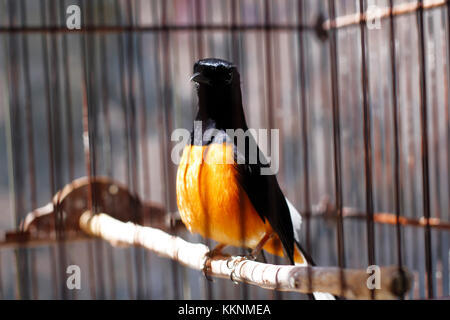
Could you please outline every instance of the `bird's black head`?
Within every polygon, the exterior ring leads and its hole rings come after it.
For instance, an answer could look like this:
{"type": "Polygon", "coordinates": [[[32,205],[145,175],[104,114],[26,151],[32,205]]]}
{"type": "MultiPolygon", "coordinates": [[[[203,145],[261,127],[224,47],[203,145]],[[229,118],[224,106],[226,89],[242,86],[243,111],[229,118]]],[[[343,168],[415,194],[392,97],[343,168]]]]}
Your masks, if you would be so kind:
{"type": "Polygon", "coordinates": [[[218,127],[226,129],[229,128],[242,128],[246,126],[242,106],[240,83],[240,76],[235,65],[225,60],[213,58],[207,58],[196,62],[193,69],[194,73],[190,79],[198,84],[197,90],[199,101],[199,112],[197,116],[197,120],[213,120],[218,127]]]}
{"type": "Polygon", "coordinates": [[[230,62],[220,59],[210,58],[200,60],[194,64],[194,73],[191,80],[201,85],[202,84],[207,85],[213,87],[228,86],[232,84],[236,72],[236,67],[230,62]]]}

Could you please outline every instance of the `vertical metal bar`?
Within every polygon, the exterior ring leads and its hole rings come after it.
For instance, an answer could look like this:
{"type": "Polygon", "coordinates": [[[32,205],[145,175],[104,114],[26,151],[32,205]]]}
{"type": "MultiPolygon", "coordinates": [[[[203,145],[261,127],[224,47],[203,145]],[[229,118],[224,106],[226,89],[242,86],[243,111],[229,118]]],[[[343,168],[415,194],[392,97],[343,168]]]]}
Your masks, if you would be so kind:
{"type": "MultiPolygon", "coordinates": [[[[50,85],[49,64],[48,41],[47,34],[43,33],[41,37],[42,42],[43,58],[44,80],[45,85],[46,109],[47,130],[49,150],[49,179],[50,193],[52,197],[55,193],[54,176],[54,148],[52,140],[53,132],[51,104],[51,92],[50,85]]],[[[54,246],[49,246],[49,254],[52,262],[51,264],[54,295],[54,299],[58,298],[58,267],[56,261],[56,250],[54,246]]],[[[47,25],[46,6],[46,0],[42,0],[42,4],[40,6],[41,25],[46,26],[47,25]]],[[[55,203],[53,203],[53,208],[55,208],[55,203]]]]}
{"type": "MultiPolygon", "coordinates": [[[[160,90],[159,86],[155,86],[156,90],[156,98],[152,107],[156,108],[157,116],[157,130],[159,138],[159,153],[160,157],[161,165],[164,165],[164,151],[160,149],[164,147],[163,143],[164,139],[163,137],[165,133],[163,127],[163,113],[162,108],[164,99],[162,90],[160,90]]],[[[159,59],[154,59],[153,65],[155,72],[155,81],[153,81],[157,83],[162,79],[161,72],[161,67],[159,61],[160,54],[159,50],[161,39],[160,33],[156,33],[153,38],[154,39],[153,46],[155,51],[155,55],[159,59]]],[[[155,24],[158,20],[160,24],[162,22],[159,20],[158,9],[158,3],[162,6],[162,1],[158,0],[152,0],[150,8],[150,13],[155,24]]],[[[166,184],[165,180],[161,182],[165,185],[161,189],[163,193],[162,197],[166,210],[166,214],[168,213],[167,208],[167,197],[165,194],[166,188],[166,184]]],[[[164,13],[162,8],[160,10],[161,16],[161,20],[164,13]]],[[[163,176],[164,178],[165,171],[164,172],[163,176]]],[[[149,295],[151,297],[151,291],[149,295]]],[[[165,289],[165,285],[163,288],[165,289]]]]}
{"type": "MultiPolygon", "coordinates": [[[[416,167],[415,142],[414,118],[415,116],[414,112],[415,98],[414,93],[416,88],[412,83],[412,78],[407,76],[404,80],[406,83],[406,95],[404,104],[406,121],[404,122],[406,129],[406,133],[404,139],[408,155],[406,156],[414,161],[407,161],[407,171],[408,171],[406,188],[408,188],[408,202],[405,201],[405,209],[410,211],[414,217],[419,217],[420,215],[418,211],[418,199],[420,199],[420,194],[417,187],[419,184],[415,171],[416,167]]],[[[422,290],[422,270],[421,255],[418,250],[413,250],[411,255],[413,268],[418,269],[418,290],[420,297],[423,297],[422,290]]],[[[406,65],[411,65],[414,61],[412,56],[403,54],[403,58],[406,65]]],[[[413,248],[420,248],[420,241],[418,237],[413,237],[411,240],[413,248]]],[[[411,37],[412,33],[411,29],[407,29],[404,33],[407,37],[411,37]]],[[[415,294],[412,291],[412,296],[415,294]]]]}
{"type": "MultiPolygon", "coordinates": [[[[85,168],[89,183],[88,188],[87,206],[91,213],[95,210],[93,201],[95,197],[93,193],[92,182],[92,169],[96,166],[92,166],[93,161],[91,155],[91,145],[92,133],[89,122],[93,120],[90,116],[92,105],[90,105],[92,98],[90,97],[92,93],[90,86],[90,71],[91,73],[89,62],[87,57],[88,43],[88,33],[84,30],[80,39],[80,51],[82,66],[82,93],[83,135],[83,144],[85,163],[85,168]]],[[[94,261],[94,249],[91,241],[87,241],[87,246],[89,269],[90,294],[92,299],[96,299],[97,295],[95,286],[96,280],[94,261]]],[[[85,5],[81,6],[84,17],[88,18],[87,9],[85,5]]],[[[85,4],[80,1],[80,5],[85,4]]]]}
{"type": "MultiPolygon", "coordinates": [[[[205,57],[205,47],[209,46],[211,48],[211,37],[209,37],[209,41],[207,41],[207,45],[205,45],[205,35],[203,26],[206,24],[204,9],[206,12],[206,16],[210,15],[211,13],[210,7],[207,7],[202,0],[193,0],[189,2],[192,7],[192,22],[194,25],[193,40],[190,46],[193,50],[191,50],[194,54],[195,61],[205,57]]],[[[207,300],[217,299],[214,294],[213,282],[208,277],[204,277],[203,280],[205,294],[207,300]]],[[[205,236],[205,245],[211,248],[210,229],[211,224],[209,215],[206,211],[203,223],[206,229],[205,236]]],[[[175,40],[172,50],[177,50],[178,45],[175,40]]],[[[173,39],[177,39],[176,34],[173,39]]]]}
{"type": "MultiPolygon", "coordinates": [[[[105,147],[105,163],[107,176],[114,179],[114,172],[113,147],[111,123],[110,113],[109,96],[110,95],[108,82],[109,78],[108,61],[108,56],[106,52],[106,35],[102,34],[99,34],[99,52],[100,56],[101,84],[102,89],[101,100],[105,122],[105,134],[106,138],[105,147]]],[[[114,258],[114,253],[111,246],[106,246],[107,263],[109,276],[110,294],[110,299],[116,299],[116,278],[114,258]]],[[[104,27],[106,20],[106,13],[104,1],[100,1],[99,13],[99,24],[104,27]]]]}
{"type": "MultiPolygon", "coordinates": [[[[130,186],[131,179],[130,172],[130,141],[128,127],[129,120],[128,109],[128,102],[126,96],[127,88],[126,88],[124,47],[123,34],[118,32],[118,49],[119,69],[119,73],[121,84],[121,104],[123,112],[124,119],[126,126],[124,137],[125,139],[125,150],[124,150],[126,157],[125,156],[126,174],[126,182],[127,186],[130,186]]],[[[126,264],[127,276],[127,281],[129,293],[130,298],[133,299],[134,295],[134,284],[131,267],[129,263],[126,264]]],[[[115,12],[116,22],[118,25],[122,25],[121,4],[120,6],[119,0],[115,1],[115,12]]],[[[131,252],[129,248],[125,252],[128,261],[131,261],[131,252]]]]}
{"type": "MultiPolygon", "coordinates": [[[[105,162],[106,172],[107,176],[114,178],[114,170],[113,147],[111,123],[110,113],[109,96],[110,94],[108,82],[109,81],[108,58],[106,47],[106,35],[98,33],[100,63],[102,90],[101,99],[101,103],[103,108],[103,112],[105,120],[105,133],[106,138],[105,149],[105,162]]],[[[104,1],[100,1],[99,14],[99,25],[104,27],[106,20],[106,11],[104,1]]]]}
{"type": "MultiPolygon", "coordinates": [[[[234,64],[238,66],[240,62],[239,49],[239,36],[236,30],[237,24],[238,10],[239,8],[236,0],[232,0],[230,9],[231,11],[231,22],[229,30],[231,33],[231,59],[234,64]]],[[[241,243],[245,243],[245,238],[246,222],[244,214],[244,208],[240,205],[239,223],[241,243]]],[[[249,289],[246,285],[242,285],[240,291],[241,299],[245,300],[249,300],[249,289]]],[[[239,190],[239,198],[244,196],[243,190],[239,190]]],[[[243,255],[245,255],[245,248],[241,249],[243,255]]],[[[225,16],[225,10],[224,13],[225,16]]]]}
{"type": "MultiPolygon", "coordinates": [[[[140,103],[141,107],[140,137],[141,145],[142,165],[143,185],[143,194],[142,198],[149,199],[151,194],[150,181],[150,165],[148,153],[148,147],[147,108],[148,106],[146,96],[145,72],[143,58],[143,48],[142,44],[143,40],[143,34],[139,33],[136,39],[137,65],[139,76],[139,88],[141,95],[141,99],[140,103]]],[[[135,2],[135,11],[136,23],[139,27],[142,22],[140,21],[141,5],[141,0],[135,2]]],[[[143,253],[143,261],[144,269],[147,269],[149,264],[150,254],[145,250],[143,253]]],[[[144,292],[145,297],[148,297],[148,290],[151,290],[151,283],[150,285],[150,289],[146,288],[149,283],[146,278],[148,274],[143,271],[142,277],[144,278],[143,282],[145,286],[146,292],[144,292]]]]}
{"type": "Polygon", "coordinates": [[[240,46],[239,48],[240,41],[240,37],[237,31],[238,16],[239,4],[242,3],[235,0],[231,0],[231,23],[230,27],[231,35],[232,60],[232,61],[239,66],[241,61],[240,56],[240,46]]]}
{"type": "MultiPolygon", "coordinates": [[[[366,40],[366,34],[365,21],[361,20],[360,25],[361,55],[362,56],[361,69],[362,94],[363,98],[363,120],[364,142],[365,178],[366,200],[366,210],[367,217],[366,221],[367,233],[368,259],[369,265],[375,265],[375,257],[374,226],[373,215],[374,211],[373,206],[372,181],[372,152],[371,129],[371,121],[369,105],[368,69],[367,61],[366,40]]],[[[364,15],[364,0],[359,0],[360,14],[364,15]]],[[[375,291],[372,289],[372,300],[374,297],[375,291]]]]}
{"type": "MultiPolygon", "coordinates": [[[[64,101],[67,107],[67,109],[65,121],[67,133],[67,153],[69,173],[69,180],[72,181],[75,179],[75,160],[74,141],[73,132],[72,113],[73,111],[71,95],[72,95],[71,88],[70,68],[69,63],[69,54],[67,40],[67,35],[63,33],[62,38],[62,44],[61,42],[63,64],[64,80],[65,89],[64,94],[64,101]]],[[[66,8],[65,1],[61,2],[58,2],[58,4],[62,3],[62,9],[66,8]]],[[[64,24],[64,15],[61,15],[60,23],[64,24]]],[[[61,8],[58,8],[60,12],[61,12],[61,8]]]]}
{"type": "Polygon", "coordinates": [[[425,254],[426,262],[427,284],[427,292],[430,299],[434,297],[433,280],[432,252],[431,243],[431,230],[429,222],[430,214],[430,201],[429,178],[428,142],[428,126],[427,103],[427,89],[426,74],[427,70],[426,65],[425,37],[424,32],[424,17],[423,0],[419,0],[419,5],[417,13],[417,17],[419,41],[419,57],[420,79],[421,107],[421,146],[422,168],[423,190],[423,207],[426,224],[424,231],[425,254]]]}
{"type": "Polygon", "coordinates": [[[4,299],[5,297],[3,289],[3,284],[2,269],[3,271],[2,264],[2,256],[1,258],[2,253],[0,250],[0,299],[4,299]]]}
{"type": "MultiPolygon", "coordinates": [[[[139,33],[136,40],[137,62],[138,71],[139,75],[139,89],[141,93],[141,99],[140,103],[142,111],[141,118],[141,147],[142,151],[143,173],[143,195],[145,198],[149,198],[151,194],[150,176],[151,174],[149,164],[148,143],[147,110],[148,105],[145,92],[146,92],[145,71],[144,66],[143,51],[144,49],[142,45],[143,41],[143,34],[139,33]]],[[[142,0],[138,0],[140,1],[136,1],[135,8],[136,23],[140,26],[142,22],[140,20],[140,11],[142,0]]]]}
{"type": "MultiPolygon", "coordinates": [[[[128,128],[131,145],[130,155],[131,159],[131,176],[132,180],[131,187],[131,193],[137,196],[138,188],[138,177],[137,140],[137,136],[136,132],[137,128],[136,113],[134,72],[135,64],[134,60],[135,56],[135,36],[133,32],[129,32],[127,35],[128,45],[127,49],[128,67],[128,90],[129,108],[130,116],[129,121],[126,125],[128,128]]],[[[137,285],[136,288],[136,295],[137,299],[143,299],[142,284],[143,284],[142,277],[142,248],[134,248],[136,280],[137,285]]],[[[132,1],[127,1],[126,11],[129,26],[134,30],[135,24],[132,6],[132,1]]],[[[133,213],[134,218],[137,223],[142,223],[141,211],[136,206],[135,202],[133,202],[133,213]]]]}
{"type": "MultiPolygon", "coordinates": [[[[118,47],[119,71],[120,80],[121,84],[120,89],[120,99],[125,123],[128,123],[128,118],[126,92],[127,91],[125,79],[125,69],[124,62],[125,64],[124,49],[124,44],[122,31],[117,33],[118,47]]],[[[128,132],[129,131],[125,130],[124,138],[125,142],[125,148],[124,152],[126,156],[125,158],[126,174],[126,184],[129,185],[131,180],[130,174],[129,153],[129,141],[128,132]]],[[[122,9],[120,4],[120,0],[115,0],[115,13],[116,23],[122,27],[122,17],[121,13],[122,9]]]]}
{"type": "MultiPolygon", "coordinates": [[[[51,106],[52,110],[53,131],[52,141],[55,148],[54,157],[55,170],[54,179],[55,177],[54,184],[57,190],[63,187],[62,162],[63,145],[62,138],[61,118],[60,113],[59,62],[58,45],[57,41],[59,36],[56,33],[51,36],[51,43],[50,58],[53,62],[51,65],[50,82],[52,89],[52,102],[51,106]]],[[[62,299],[67,299],[68,293],[67,286],[65,286],[67,258],[65,241],[64,218],[60,202],[60,198],[57,198],[54,206],[55,228],[57,239],[58,260],[60,271],[61,286],[60,287],[62,299]]],[[[56,9],[57,7],[56,0],[54,0],[49,8],[50,8],[50,21],[58,21],[56,9]]]]}
{"type": "MultiPolygon", "coordinates": [[[[161,82],[163,86],[163,103],[158,107],[165,106],[163,112],[161,112],[159,116],[162,124],[161,141],[161,145],[163,149],[161,153],[162,159],[162,164],[164,167],[164,185],[166,209],[170,211],[170,231],[174,233],[174,217],[172,209],[172,204],[176,202],[174,198],[174,193],[169,185],[169,181],[173,181],[173,174],[172,165],[170,161],[168,142],[166,138],[168,136],[171,129],[171,118],[172,104],[170,84],[170,67],[171,63],[170,48],[170,34],[167,27],[167,21],[168,17],[167,8],[167,1],[161,0],[161,23],[163,31],[160,34],[160,39],[162,50],[162,62],[163,66],[161,76],[161,82]]],[[[174,299],[179,299],[179,284],[178,265],[175,261],[171,261],[171,266],[173,278],[174,299]]]]}
{"type": "MultiPolygon", "coordinates": [[[[25,179],[23,169],[22,143],[23,139],[20,112],[19,86],[18,44],[16,35],[10,34],[8,38],[8,45],[9,65],[8,72],[9,76],[10,104],[10,135],[11,139],[12,167],[12,192],[14,196],[14,212],[15,224],[18,229],[20,223],[21,215],[24,211],[24,187],[25,179]]],[[[28,272],[29,266],[27,253],[25,248],[19,248],[14,251],[16,262],[16,274],[17,298],[24,299],[29,299],[29,277],[28,272]]],[[[10,19],[9,24],[12,28],[16,24],[17,20],[16,7],[14,2],[8,2],[8,11],[10,19]]]]}
{"type": "MultiPolygon", "coordinates": [[[[28,151],[28,167],[29,177],[30,199],[30,204],[33,211],[37,207],[37,201],[36,178],[34,149],[33,130],[32,96],[31,89],[30,73],[28,47],[28,43],[26,34],[21,34],[22,46],[22,55],[24,78],[25,110],[27,143],[28,151]]],[[[30,249],[31,280],[32,286],[32,299],[39,299],[38,290],[38,280],[36,266],[36,258],[34,249],[30,249]]],[[[26,27],[27,22],[26,5],[24,0],[19,1],[20,18],[21,18],[23,27],[26,27]]]]}
{"type": "Polygon", "coordinates": [[[204,38],[202,24],[204,21],[203,17],[202,19],[203,13],[203,1],[201,0],[194,0],[194,18],[195,24],[196,40],[195,44],[197,49],[197,55],[199,59],[203,58],[204,56],[204,38]]]}
{"type": "MultiPolygon", "coordinates": [[[[99,148],[98,131],[99,124],[98,117],[99,112],[98,109],[99,99],[97,83],[100,82],[97,78],[96,65],[96,38],[94,34],[90,34],[87,40],[87,49],[88,57],[87,61],[89,74],[88,81],[89,86],[88,105],[88,117],[89,139],[91,174],[93,178],[95,178],[99,169],[99,158],[97,154],[97,149],[99,148]]],[[[95,239],[93,242],[94,247],[93,248],[96,271],[96,276],[98,292],[98,299],[105,299],[105,292],[103,258],[103,245],[101,239],[95,239]]],[[[89,1],[87,5],[86,19],[87,23],[94,26],[96,25],[95,16],[95,11],[98,10],[98,6],[94,7],[94,1],[89,1]]],[[[91,188],[92,194],[90,195],[92,198],[92,213],[97,215],[99,206],[98,203],[101,196],[98,192],[97,188],[91,188]]]]}
{"type": "MultiPolygon", "coordinates": [[[[302,137],[303,169],[304,172],[303,177],[304,199],[305,203],[304,208],[306,231],[306,252],[310,256],[312,251],[311,240],[311,219],[310,221],[311,213],[310,192],[309,169],[309,149],[308,140],[309,142],[308,133],[308,107],[306,97],[307,94],[306,89],[306,72],[304,50],[305,50],[304,43],[304,38],[303,31],[299,28],[298,34],[299,66],[299,71],[301,114],[302,137]]],[[[298,23],[299,27],[303,25],[304,21],[303,13],[304,9],[304,5],[303,0],[298,0],[297,3],[298,9],[298,23]]],[[[308,266],[308,284],[311,290],[312,288],[312,276],[309,264],[308,266]]]]}
{"type": "Polygon", "coordinates": [[[401,198],[402,200],[400,173],[400,155],[399,150],[400,146],[399,135],[399,125],[398,114],[397,83],[398,79],[397,75],[396,60],[395,31],[395,24],[393,12],[393,0],[389,0],[390,10],[390,52],[392,80],[391,82],[392,88],[392,113],[394,136],[394,199],[396,219],[396,231],[397,253],[397,261],[399,272],[403,272],[402,243],[401,239],[402,239],[401,227],[399,222],[401,214],[401,198]]]}
{"type": "MultiPolygon", "coordinates": [[[[434,207],[435,218],[442,219],[441,212],[442,212],[441,203],[441,183],[440,164],[441,150],[440,146],[439,117],[439,98],[437,79],[437,73],[436,66],[438,63],[436,55],[436,50],[431,49],[429,54],[434,61],[434,65],[431,65],[429,78],[431,85],[430,95],[431,99],[430,109],[431,125],[431,151],[433,163],[432,166],[433,167],[432,174],[434,177],[429,181],[434,183],[435,188],[430,200],[430,202],[434,202],[435,206],[434,207]]],[[[436,296],[443,296],[442,289],[443,280],[445,276],[443,272],[444,263],[440,254],[435,257],[436,265],[436,272],[441,272],[442,276],[440,278],[436,277],[436,282],[438,281],[441,283],[436,283],[436,296]]],[[[429,31],[428,33],[434,44],[434,48],[442,44],[436,38],[436,34],[440,35],[439,30],[435,30],[435,22],[429,22],[429,31]]],[[[435,253],[440,253],[443,246],[442,243],[442,232],[438,230],[435,234],[436,241],[431,245],[435,248],[435,253]]]]}
{"type": "MultiPolygon", "coordinates": [[[[343,270],[346,266],[345,259],[345,253],[344,234],[342,210],[343,205],[342,201],[341,158],[340,123],[339,87],[338,80],[337,41],[337,29],[330,29],[330,51],[331,73],[332,102],[333,120],[333,138],[334,160],[335,192],[336,198],[335,198],[337,214],[337,236],[338,264],[340,269],[341,291],[345,292],[346,284],[343,270]]],[[[335,5],[333,0],[328,1],[330,19],[333,20],[336,18],[335,5]]]]}
{"type": "MultiPolygon", "coordinates": [[[[445,144],[447,147],[447,157],[446,170],[448,175],[450,175],[450,117],[449,113],[450,107],[450,99],[449,95],[450,87],[450,0],[448,0],[446,7],[447,26],[445,30],[447,34],[447,57],[447,75],[446,79],[447,81],[446,94],[447,104],[447,108],[445,108],[445,120],[447,132],[446,133],[446,140],[445,144]]],[[[448,254],[449,250],[448,240],[450,235],[448,233],[444,233],[443,236],[444,242],[443,240],[444,245],[442,249],[443,255],[443,259],[447,259],[447,263],[443,264],[444,265],[443,280],[446,284],[444,287],[444,294],[449,294],[450,280],[449,282],[450,275],[449,268],[450,258],[448,254]]],[[[448,196],[447,201],[450,201],[450,177],[447,175],[448,189],[448,196]]],[[[449,213],[447,213],[447,219],[450,219],[449,213]]]]}
{"type": "MultiPolygon", "coordinates": [[[[202,24],[204,24],[203,9],[203,0],[192,0],[191,2],[193,5],[194,13],[195,37],[195,42],[194,46],[196,53],[197,59],[200,59],[204,57],[204,47],[205,49],[204,40],[204,34],[202,24]]],[[[208,212],[205,212],[205,216],[204,223],[206,226],[206,233],[205,242],[206,246],[211,247],[210,232],[210,220],[208,212]]],[[[206,296],[208,300],[214,299],[214,294],[212,280],[211,282],[206,276],[204,280],[206,291],[206,296]]]]}
{"type": "Polygon", "coordinates": [[[272,78],[273,74],[272,65],[272,36],[270,28],[270,21],[271,11],[270,9],[271,5],[269,0],[264,0],[264,11],[265,45],[265,50],[264,48],[265,56],[265,64],[267,69],[266,84],[267,96],[268,124],[270,129],[274,128],[273,117],[273,97],[272,78]]]}
{"type": "MultiPolygon", "coordinates": [[[[265,0],[263,6],[264,4],[264,33],[265,37],[264,41],[265,65],[266,70],[265,84],[265,88],[267,92],[267,96],[266,105],[267,109],[268,125],[269,129],[274,128],[274,116],[273,111],[274,105],[272,81],[273,71],[272,67],[273,63],[272,50],[272,35],[270,26],[271,20],[271,4],[269,0],[265,0]]],[[[278,300],[282,300],[282,293],[277,290],[274,293],[274,298],[278,300]]],[[[271,209],[275,212],[275,202],[274,198],[270,202],[272,207],[271,209]]],[[[274,264],[279,264],[279,260],[278,256],[275,256],[274,264]]],[[[271,144],[270,134],[268,140],[268,148],[271,144]]],[[[273,196],[273,193],[269,191],[269,195],[273,196]]]]}

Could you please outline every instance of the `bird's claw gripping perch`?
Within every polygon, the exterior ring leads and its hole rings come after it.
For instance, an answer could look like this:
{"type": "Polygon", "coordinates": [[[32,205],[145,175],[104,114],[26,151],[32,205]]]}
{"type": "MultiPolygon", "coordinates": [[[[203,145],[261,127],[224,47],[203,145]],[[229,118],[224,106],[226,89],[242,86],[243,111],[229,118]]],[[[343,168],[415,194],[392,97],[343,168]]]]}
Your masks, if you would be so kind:
{"type": "Polygon", "coordinates": [[[227,246],[224,244],[219,244],[212,250],[211,250],[205,254],[206,260],[206,261],[202,270],[203,273],[205,277],[208,281],[213,281],[213,279],[209,276],[210,266],[210,259],[211,259],[217,256],[221,256],[223,255],[222,250],[227,246]]]}
{"type": "Polygon", "coordinates": [[[210,274],[208,274],[211,268],[210,267],[210,263],[209,265],[208,260],[204,265],[203,270],[202,268],[202,272],[207,280],[212,282],[214,280],[208,275],[210,274]]]}
{"type": "Polygon", "coordinates": [[[247,260],[253,261],[257,258],[255,256],[251,255],[245,255],[247,256],[231,257],[231,258],[227,260],[227,266],[230,270],[231,269],[230,275],[230,279],[233,283],[238,284],[238,282],[234,279],[235,277],[235,273],[236,269],[239,264],[240,263],[247,260]]]}

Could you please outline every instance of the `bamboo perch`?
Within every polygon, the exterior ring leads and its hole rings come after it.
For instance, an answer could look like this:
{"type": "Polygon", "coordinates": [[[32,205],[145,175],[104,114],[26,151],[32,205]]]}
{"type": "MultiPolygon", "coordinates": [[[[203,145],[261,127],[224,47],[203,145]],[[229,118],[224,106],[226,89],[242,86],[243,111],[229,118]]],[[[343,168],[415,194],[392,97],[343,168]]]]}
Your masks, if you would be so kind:
{"type": "MultiPolygon", "coordinates": [[[[147,225],[161,229],[165,231],[172,230],[185,229],[177,211],[168,215],[165,209],[157,203],[142,201],[137,194],[132,194],[125,185],[106,177],[96,176],[98,177],[81,177],[68,184],[55,194],[51,202],[41,208],[36,208],[23,219],[19,230],[6,231],[4,240],[0,238],[0,248],[11,247],[9,248],[49,245],[61,240],[66,242],[73,241],[88,240],[89,238],[80,231],[79,220],[82,213],[88,210],[88,200],[90,191],[96,195],[96,207],[98,212],[106,212],[112,217],[122,221],[134,221],[142,225],[147,225]],[[57,239],[55,227],[55,207],[59,208],[59,212],[67,212],[67,217],[61,221],[60,230],[64,230],[64,239],[57,239]]],[[[305,216],[313,218],[321,218],[332,221],[338,217],[337,209],[325,196],[318,204],[314,205],[310,213],[304,212],[305,216]]],[[[399,216],[398,224],[405,226],[422,227],[428,225],[432,228],[443,230],[450,230],[450,223],[436,218],[422,218],[416,219],[399,216]]],[[[397,225],[397,218],[396,214],[379,212],[374,214],[374,223],[397,225]]],[[[345,218],[367,220],[367,215],[356,208],[344,207],[341,214],[345,218]]]]}
{"type": "MultiPolygon", "coordinates": [[[[234,281],[244,282],[264,288],[285,291],[294,291],[304,293],[310,293],[314,291],[325,292],[351,299],[371,299],[371,292],[366,285],[369,275],[365,270],[345,269],[343,273],[346,286],[341,291],[341,273],[339,268],[333,267],[310,267],[283,265],[275,265],[256,262],[240,257],[226,257],[222,256],[208,257],[209,248],[202,244],[193,244],[173,235],[168,234],[158,229],[140,226],[130,222],[125,223],[115,219],[104,213],[93,215],[87,210],[80,218],[80,226],[83,231],[93,236],[99,237],[115,245],[128,245],[141,246],[154,252],[161,256],[174,260],[187,267],[198,270],[205,270],[209,276],[224,278],[231,278],[231,272],[234,281]]],[[[381,272],[381,288],[376,290],[375,299],[394,299],[408,291],[411,286],[412,277],[408,271],[400,273],[397,267],[382,267],[381,272]]]]}

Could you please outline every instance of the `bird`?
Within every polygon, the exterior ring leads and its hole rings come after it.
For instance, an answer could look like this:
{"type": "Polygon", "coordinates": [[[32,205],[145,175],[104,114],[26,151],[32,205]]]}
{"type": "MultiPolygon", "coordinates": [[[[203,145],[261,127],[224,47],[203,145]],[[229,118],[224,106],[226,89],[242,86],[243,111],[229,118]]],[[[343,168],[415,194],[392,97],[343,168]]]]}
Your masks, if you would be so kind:
{"type": "MultiPolygon", "coordinates": [[[[243,108],[240,75],[236,66],[231,62],[216,58],[208,58],[197,61],[194,65],[191,79],[196,85],[198,100],[198,109],[188,143],[183,149],[176,176],[176,187],[177,203],[181,219],[189,231],[219,242],[211,252],[218,255],[225,247],[230,246],[249,248],[254,258],[262,249],[274,255],[287,258],[291,264],[302,265],[315,264],[300,246],[301,215],[284,195],[279,185],[275,174],[270,174],[270,165],[251,134],[244,135],[245,143],[239,143],[232,133],[249,131],[243,108]],[[252,152],[251,146],[255,147],[252,152]]],[[[333,299],[332,294],[315,292],[313,296],[317,299],[333,299]]]]}

